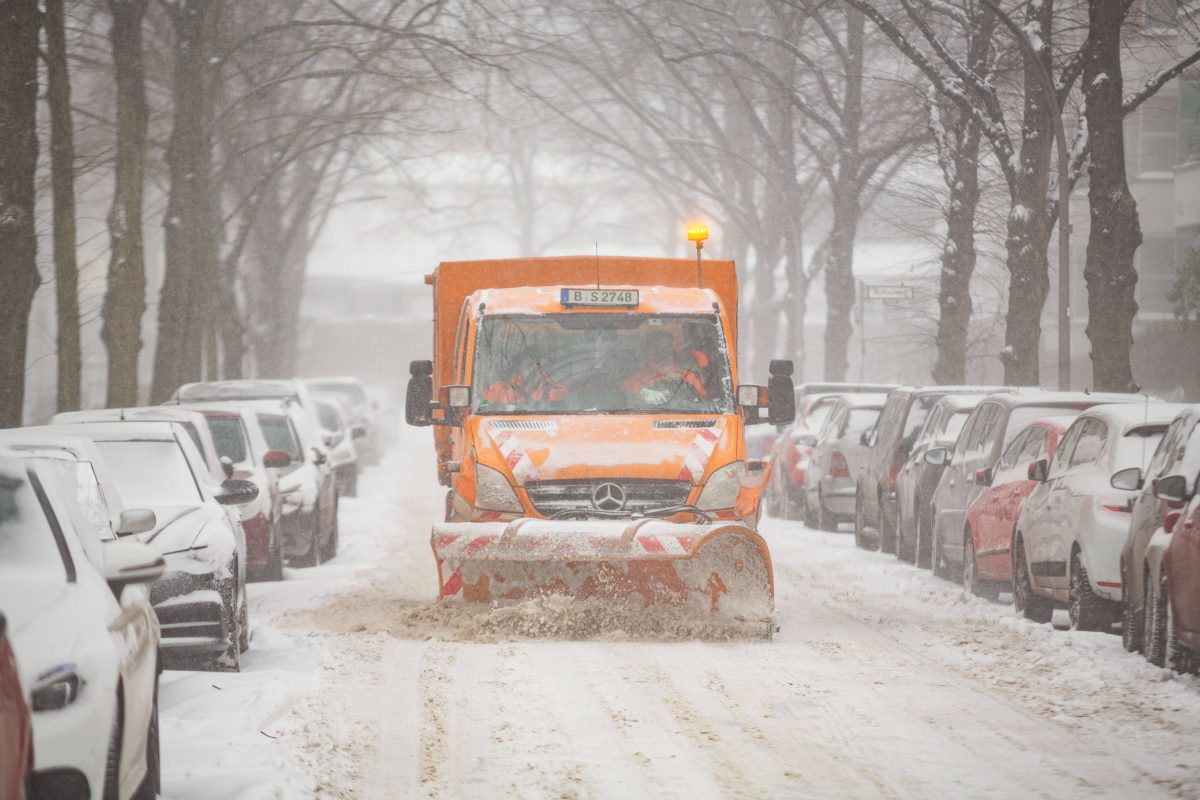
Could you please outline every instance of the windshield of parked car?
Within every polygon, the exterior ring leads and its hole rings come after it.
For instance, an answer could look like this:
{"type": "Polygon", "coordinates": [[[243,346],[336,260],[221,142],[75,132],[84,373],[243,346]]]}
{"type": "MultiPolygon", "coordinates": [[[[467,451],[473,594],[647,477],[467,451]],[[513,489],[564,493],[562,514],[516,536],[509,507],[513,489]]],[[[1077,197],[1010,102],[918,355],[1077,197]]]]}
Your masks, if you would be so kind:
{"type": "Polygon", "coordinates": [[[202,503],[202,497],[190,466],[180,446],[173,440],[143,440],[139,441],[97,441],[97,446],[104,456],[124,505],[130,507],[193,506],[202,503]]]}
{"type": "Polygon", "coordinates": [[[62,579],[67,573],[58,540],[52,530],[44,510],[27,478],[7,472],[0,472],[0,566],[13,569],[47,571],[62,579]]]}
{"type": "Polygon", "coordinates": [[[207,419],[218,457],[228,458],[235,464],[241,464],[249,461],[248,448],[243,424],[240,418],[232,416],[214,416],[207,419]]]}
{"type": "Polygon", "coordinates": [[[291,457],[293,462],[297,463],[303,460],[300,450],[300,446],[286,417],[259,415],[259,422],[268,447],[273,450],[278,450],[286,453],[291,457]]]}
{"type": "Polygon", "coordinates": [[[506,315],[482,318],[477,335],[473,387],[473,404],[478,413],[733,413],[733,389],[727,348],[718,316],[632,313],[568,313],[537,316],[506,315]]]}
{"type": "Polygon", "coordinates": [[[340,396],[353,408],[365,407],[368,403],[368,399],[363,389],[354,383],[330,382],[309,382],[310,389],[317,391],[336,394],[340,396]]]}

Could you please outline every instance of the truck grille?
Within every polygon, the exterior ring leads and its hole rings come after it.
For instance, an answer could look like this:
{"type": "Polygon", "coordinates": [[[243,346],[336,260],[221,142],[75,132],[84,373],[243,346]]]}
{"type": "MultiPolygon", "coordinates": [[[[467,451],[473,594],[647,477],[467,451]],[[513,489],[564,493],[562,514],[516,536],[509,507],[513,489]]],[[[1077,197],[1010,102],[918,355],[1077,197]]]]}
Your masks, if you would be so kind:
{"type": "Polygon", "coordinates": [[[594,509],[592,498],[597,488],[606,483],[616,484],[624,493],[625,503],[621,511],[638,512],[648,509],[686,504],[691,485],[689,481],[671,481],[648,479],[615,479],[611,481],[601,481],[590,479],[572,480],[547,480],[526,482],[525,487],[532,503],[539,514],[548,517],[565,510],[594,509]]]}

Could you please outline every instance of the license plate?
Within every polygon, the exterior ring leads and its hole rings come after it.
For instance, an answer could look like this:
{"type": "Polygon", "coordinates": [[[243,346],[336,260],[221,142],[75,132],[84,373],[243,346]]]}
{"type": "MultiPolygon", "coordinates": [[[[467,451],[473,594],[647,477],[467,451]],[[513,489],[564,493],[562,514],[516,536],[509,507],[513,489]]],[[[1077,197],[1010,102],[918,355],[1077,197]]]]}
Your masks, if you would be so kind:
{"type": "Polygon", "coordinates": [[[567,306],[636,307],[639,302],[639,294],[638,290],[623,289],[617,290],[566,288],[561,288],[561,304],[567,306]]]}

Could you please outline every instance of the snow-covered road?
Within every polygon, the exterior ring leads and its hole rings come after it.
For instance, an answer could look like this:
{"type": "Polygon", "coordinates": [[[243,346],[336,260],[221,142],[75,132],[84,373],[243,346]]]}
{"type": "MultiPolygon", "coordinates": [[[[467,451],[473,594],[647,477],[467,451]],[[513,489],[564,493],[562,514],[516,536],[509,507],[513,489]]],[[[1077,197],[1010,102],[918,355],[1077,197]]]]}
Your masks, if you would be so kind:
{"type": "Polygon", "coordinates": [[[855,550],[851,536],[812,532],[796,524],[769,520],[762,525],[774,558],[780,631],[773,642],[644,641],[615,632],[575,639],[596,626],[590,611],[554,604],[493,613],[432,606],[437,587],[427,534],[442,505],[427,431],[408,430],[392,456],[360,481],[361,497],[342,503],[342,554],[321,568],[287,571],[286,581],[251,586],[253,636],[242,674],[166,672],[161,689],[164,796],[178,800],[225,798],[694,797],[1200,797],[1200,681],[1158,669],[1123,651],[1117,636],[1068,632],[1025,622],[1007,606],[965,597],[960,589],[885,556],[855,550]]]}

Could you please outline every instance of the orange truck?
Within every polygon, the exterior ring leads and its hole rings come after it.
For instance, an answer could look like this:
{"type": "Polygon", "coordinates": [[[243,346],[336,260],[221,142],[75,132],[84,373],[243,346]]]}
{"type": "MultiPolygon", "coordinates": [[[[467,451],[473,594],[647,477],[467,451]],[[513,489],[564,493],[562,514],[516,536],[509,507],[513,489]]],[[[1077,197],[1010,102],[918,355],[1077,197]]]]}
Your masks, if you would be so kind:
{"type": "Polygon", "coordinates": [[[716,619],[774,628],[772,567],[767,547],[756,528],[768,464],[746,458],[745,425],[789,423],[795,414],[791,361],[772,360],[768,386],[737,383],[737,280],[734,262],[620,257],[558,257],[441,263],[425,281],[434,288],[434,359],[411,362],[406,411],[409,424],[434,427],[439,479],[448,488],[444,521],[434,525],[431,539],[442,598],[479,602],[515,601],[550,593],[682,605],[716,619]]]}

